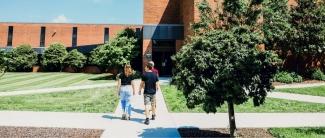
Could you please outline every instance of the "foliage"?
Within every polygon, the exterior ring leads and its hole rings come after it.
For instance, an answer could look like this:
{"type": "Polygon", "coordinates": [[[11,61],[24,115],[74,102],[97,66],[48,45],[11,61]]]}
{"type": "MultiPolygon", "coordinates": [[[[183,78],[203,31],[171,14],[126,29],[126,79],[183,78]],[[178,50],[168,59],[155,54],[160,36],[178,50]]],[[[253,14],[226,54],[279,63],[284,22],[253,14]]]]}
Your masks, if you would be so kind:
{"type": "Polygon", "coordinates": [[[79,68],[79,69],[83,67],[85,64],[87,59],[82,53],[78,52],[79,51],[75,49],[71,51],[70,51],[66,57],[63,62],[65,66],[71,66],[69,67],[79,68]]]}
{"type": "MultiPolygon", "coordinates": [[[[293,31],[292,26],[289,22],[291,18],[287,4],[289,2],[286,0],[266,0],[263,5],[264,6],[263,11],[263,23],[264,21],[262,28],[264,36],[264,43],[267,49],[281,50],[288,51],[286,46],[288,42],[287,36],[293,31]]],[[[286,56],[285,54],[284,57],[286,56]]]]}
{"type": "Polygon", "coordinates": [[[272,128],[267,130],[275,137],[280,138],[318,138],[325,137],[325,127],[304,127],[302,128],[272,128]]]}
{"type": "Polygon", "coordinates": [[[312,73],[312,77],[311,75],[312,79],[320,80],[324,80],[325,82],[325,76],[323,72],[319,69],[317,69],[312,73]]]}
{"type": "Polygon", "coordinates": [[[176,54],[175,59],[177,62],[173,82],[177,85],[178,89],[182,90],[186,98],[188,107],[193,108],[197,105],[203,104],[203,110],[206,112],[216,112],[218,107],[221,107],[226,101],[228,108],[230,127],[230,133],[232,137],[235,131],[234,104],[244,104],[249,98],[253,98],[254,105],[257,106],[264,103],[267,92],[271,90],[271,81],[276,71],[275,54],[269,51],[259,52],[256,47],[262,43],[262,34],[260,26],[260,22],[262,9],[261,5],[264,0],[224,0],[223,4],[213,11],[206,0],[203,0],[198,6],[200,13],[201,20],[191,26],[194,33],[189,42],[176,54]],[[223,7],[222,13],[218,8],[223,7]]]}
{"type": "Polygon", "coordinates": [[[68,53],[64,45],[59,43],[53,43],[44,51],[42,63],[46,70],[51,71],[61,71],[63,67],[64,60],[66,57],[68,53]]]}
{"type": "Polygon", "coordinates": [[[26,72],[31,71],[33,64],[34,66],[37,62],[37,53],[32,49],[30,45],[26,44],[23,44],[14,49],[6,54],[7,55],[7,59],[6,63],[9,71],[11,71],[26,72]]]}
{"type": "Polygon", "coordinates": [[[6,66],[5,65],[6,59],[5,55],[6,57],[6,54],[4,50],[0,49],[0,78],[3,76],[6,71],[6,66]]]}
{"type": "Polygon", "coordinates": [[[131,59],[132,59],[138,55],[134,53],[137,40],[135,37],[130,37],[125,34],[130,34],[121,32],[118,36],[120,36],[107,43],[99,46],[91,52],[91,62],[94,64],[104,68],[110,68],[121,67],[127,63],[130,63],[131,59]]]}
{"type": "Polygon", "coordinates": [[[278,72],[274,77],[274,80],[278,82],[285,83],[301,82],[303,81],[303,78],[299,75],[295,73],[294,72],[290,73],[284,71],[280,71],[282,72],[278,72]]]}

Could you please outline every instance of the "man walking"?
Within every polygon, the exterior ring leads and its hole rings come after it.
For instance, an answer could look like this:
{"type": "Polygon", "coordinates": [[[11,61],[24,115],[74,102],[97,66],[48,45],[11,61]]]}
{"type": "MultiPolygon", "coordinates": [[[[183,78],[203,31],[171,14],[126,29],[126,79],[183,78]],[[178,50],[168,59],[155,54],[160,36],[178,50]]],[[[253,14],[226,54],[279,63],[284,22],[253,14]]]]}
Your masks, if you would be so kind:
{"type": "Polygon", "coordinates": [[[149,108],[150,110],[149,106],[151,105],[152,113],[152,120],[155,120],[156,115],[156,111],[155,107],[156,107],[155,103],[156,99],[156,93],[159,87],[159,83],[158,76],[154,73],[152,72],[152,68],[153,68],[152,64],[147,64],[145,68],[145,72],[142,77],[142,81],[141,81],[139,94],[141,95],[141,91],[144,87],[144,92],[143,90],[144,96],[145,114],[146,118],[144,123],[147,125],[149,125],[149,115],[150,117],[149,108]]]}

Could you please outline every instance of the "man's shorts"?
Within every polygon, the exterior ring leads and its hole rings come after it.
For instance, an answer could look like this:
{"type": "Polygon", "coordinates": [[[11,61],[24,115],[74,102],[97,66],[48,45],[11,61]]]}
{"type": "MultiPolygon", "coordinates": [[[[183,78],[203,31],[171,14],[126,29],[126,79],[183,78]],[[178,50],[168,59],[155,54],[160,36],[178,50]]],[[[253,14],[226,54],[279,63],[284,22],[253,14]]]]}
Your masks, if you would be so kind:
{"type": "Polygon", "coordinates": [[[144,94],[144,104],[146,105],[155,104],[156,102],[156,95],[154,94],[144,94]]]}

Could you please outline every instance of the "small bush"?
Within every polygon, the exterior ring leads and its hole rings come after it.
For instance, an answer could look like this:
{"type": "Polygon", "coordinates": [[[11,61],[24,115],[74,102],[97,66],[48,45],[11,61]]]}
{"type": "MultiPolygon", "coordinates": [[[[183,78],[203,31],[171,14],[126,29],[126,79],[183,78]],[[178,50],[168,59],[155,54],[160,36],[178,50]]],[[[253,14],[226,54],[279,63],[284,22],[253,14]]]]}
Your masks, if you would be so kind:
{"type": "Polygon", "coordinates": [[[319,80],[325,80],[325,76],[323,72],[319,69],[316,69],[312,74],[312,79],[319,80]]]}
{"type": "Polygon", "coordinates": [[[44,66],[45,70],[50,71],[61,71],[63,67],[63,62],[67,55],[68,54],[64,45],[59,43],[53,43],[55,44],[51,44],[44,52],[43,56],[42,65],[44,66]]]}
{"type": "Polygon", "coordinates": [[[294,82],[303,82],[303,80],[302,76],[301,76],[294,72],[290,73],[291,77],[292,75],[293,81],[294,82]]]}
{"type": "Polygon", "coordinates": [[[0,77],[3,76],[4,72],[5,74],[6,68],[5,64],[6,60],[5,62],[6,57],[5,59],[6,54],[4,50],[0,49],[0,77]]]}
{"type": "Polygon", "coordinates": [[[278,82],[285,83],[301,82],[303,81],[303,78],[299,75],[295,73],[294,72],[290,73],[284,71],[280,71],[282,72],[279,72],[275,75],[274,80],[278,82]]]}
{"type": "Polygon", "coordinates": [[[33,65],[37,64],[37,53],[32,49],[30,45],[26,44],[22,44],[24,45],[21,45],[11,51],[7,53],[7,59],[6,63],[9,71],[15,71],[22,72],[31,71],[33,65]]]}
{"type": "Polygon", "coordinates": [[[69,52],[69,53],[64,60],[64,66],[68,67],[66,66],[74,67],[72,68],[78,69],[82,68],[85,64],[87,59],[82,53],[78,52],[79,51],[75,49],[69,52]]]}

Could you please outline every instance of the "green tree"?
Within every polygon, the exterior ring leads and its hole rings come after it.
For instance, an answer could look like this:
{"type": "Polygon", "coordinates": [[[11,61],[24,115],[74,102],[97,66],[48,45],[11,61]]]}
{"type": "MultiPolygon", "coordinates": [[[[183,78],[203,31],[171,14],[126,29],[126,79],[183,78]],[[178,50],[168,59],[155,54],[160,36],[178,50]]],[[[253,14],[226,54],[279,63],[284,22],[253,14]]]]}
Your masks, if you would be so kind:
{"type": "MultiPolygon", "coordinates": [[[[298,5],[291,10],[291,14],[292,18],[290,21],[294,29],[293,33],[290,36],[290,43],[288,46],[288,48],[296,58],[300,64],[300,66],[305,66],[307,63],[307,69],[311,69],[313,63],[308,61],[319,61],[324,62],[325,54],[325,5],[324,1],[314,0],[297,0],[298,5]]],[[[325,68],[324,63],[323,64],[323,68],[325,68]]],[[[298,69],[300,67],[297,67],[297,71],[298,69]]],[[[304,71],[299,71],[302,72],[304,71]]]]}
{"type": "Polygon", "coordinates": [[[18,47],[7,53],[7,63],[6,63],[9,70],[10,71],[23,71],[23,72],[27,71],[31,71],[33,64],[34,66],[37,62],[37,53],[32,49],[30,45],[26,44],[25,44],[18,46],[18,47]]]}
{"type": "Polygon", "coordinates": [[[123,31],[119,33],[117,37],[109,42],[99,46],[91,52],[91,62],[94,64],[99,66],[103,68],[119,68],[123,66],[124,64],[129,63],[133,58],[137,56],[137,52],[135,52],[135,48],[137,41],[137,39],[131,35],[130,35],[133,30],[131,31],[127,30],[129,31],[123,31]]]}
{"type": "MultiPolygon", "coordinates": [[[[260,6],[262,1],[234,0],[225,0],[223,4],[224,12],[220,13],[205,14],[209,16],[219,16],[210,18],[220,19],[223,23],[214,25],[214,23],[197,27],[202,30],[199,35],[195,34],[191,36],[191,40],[176,54],[175,58],[177,65],[173,77],[173,81],[186,97],[188,107],[193,108],[197,105],[203,104],[203,108],[205,112],[216,112],[218,107],[220,107],[227,102],[228,108],[230,131],[231,136],[235,136],[234,135],[236,129],[234,111],[234,104],[241,104],[245,102],[250,98],[253,98],[253,103],[256,107],[264,103],[266,95],[271,89],[271,81],[276,71],[276,67],[274,63],[277,61],[277,55],[269,51],[258,51],[256,47],[261,44],[263,40],[259,21],[261,10],[260,6]],[[211,29],[204,29],[208,26],[211,29]]],[[[209,13],[209,8],[199,9],[201,14],[209,13]]],[[[211,22],[204,20],[208,18],[201,18],[200,22],[211,22]]],[[[203,0],[204,5],[207,1],[203,0]]],[[[193,30],[198,29],[194,26],[193,30]]]]}
{"type": "Polygon", "coordinates": [[[0,78],[3,76],[6,71],[6,66],[5,65],[6,59],[5,55],[6,57],[6,54],[4,50],[0,49],[0,78]]]}
{"type": "Polygon", "coordinates": [[[68,53],[64,45],[59,43],[52,43],[44,52],[43,57],[42,64],[45,68],[46,70],[51,71],[62,71],[64,60],[66,57],[68,53]]]}
{"type": "Polygon", "coordinates": [[[87,59],[82,53],[78,52],[79,51],[75,49],[71,51],[70,51],[66,57],[63,62],[65,66],[68,66],[73,68],[76,72],[85,65],[87,59]]]}

